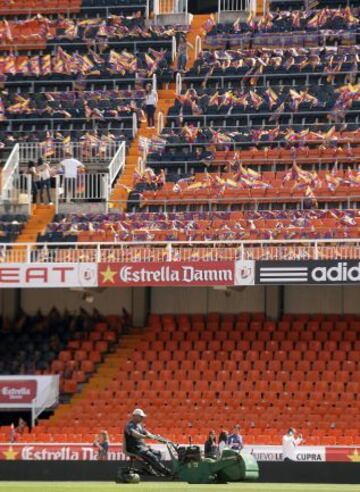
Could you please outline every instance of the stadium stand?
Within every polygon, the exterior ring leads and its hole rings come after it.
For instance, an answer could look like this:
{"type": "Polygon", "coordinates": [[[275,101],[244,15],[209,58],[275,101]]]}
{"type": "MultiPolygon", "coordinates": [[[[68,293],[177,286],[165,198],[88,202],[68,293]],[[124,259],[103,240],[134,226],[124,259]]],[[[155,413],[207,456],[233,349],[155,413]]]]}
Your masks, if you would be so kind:
{"type": "Polygon", "coordinates": [[[73,397],[70,404],[61,405],[50,420],[40,422],[31,435],[32,439],[64,441],[75,439],[86,443],[92,428],[102,422],[107,426],[113,441],[121,440],[121,430],[129,410],[140,405],[146,408],[149,415],[148,424],[175,441],[185,442],[190,434],[195,442],[203,442],[210,428],[231,427],[239,421],[247,444],[278,444],[285,428],[291,424],[302,430],[308,444],[359,444],[360,430],[357,418],[360,368],[358,359],[360,323],[356,315],[286,315],[278,322],[269,320],[261,313],[242,313],[238,315],[213,313],[208,315],[150,315],[147,328],[122,336],[121,346],[107,358],[80,393],[73,397]]]}

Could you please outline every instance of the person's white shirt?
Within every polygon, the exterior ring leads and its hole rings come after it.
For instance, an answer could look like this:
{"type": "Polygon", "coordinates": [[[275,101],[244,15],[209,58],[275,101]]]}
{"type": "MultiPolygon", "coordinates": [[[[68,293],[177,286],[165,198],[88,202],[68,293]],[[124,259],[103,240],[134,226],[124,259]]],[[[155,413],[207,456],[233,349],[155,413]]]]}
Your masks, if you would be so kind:
{"type": "Polygon", "coordinates": [[[286,458],[291,460],[296,461],[296,452],[297,446],[301,444],[303,440],[300,436],[296,438],[294,434],[290,434],[288,433],[283,436],[282,441],[282,446],[283,460],[287,459],[286,458]]]}
{"type": "Polygon", "coordinates": [[[158,101],[158,96],[156,91],[155,90],[151,90],[151,92],[145,94],[145,104],[147,105],[151,105],[156,106],[158,101]]]}
{"type": "Polygon", "coordinates": [[[68,158],[66,159],[65,159],[60,163],[64,170],[64,177],[67,178],[77,178],[78,169],[80,168],[84,168],[85,166],[78,160],[74,158],[68,158]]]}
{"type": "Polygon", "coordinates": [[[45,181],[51,178],[50,169],[49,165],[46,163],[45,163],[38,167],[38,168],[40,179],[45,181]]]}

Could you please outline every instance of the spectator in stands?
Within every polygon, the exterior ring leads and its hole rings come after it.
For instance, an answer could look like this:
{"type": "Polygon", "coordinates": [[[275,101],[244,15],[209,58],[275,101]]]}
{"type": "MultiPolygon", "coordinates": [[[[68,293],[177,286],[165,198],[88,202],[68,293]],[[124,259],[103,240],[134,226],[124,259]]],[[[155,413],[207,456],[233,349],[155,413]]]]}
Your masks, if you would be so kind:
{"type": "Polygon", "coordinates": [[[178,47],[178,51],[177,68],[178,71],[183,72],[186,70],[186,66],[188,57],[188,48],[194,49],[193,48],[193,46],[184,39],[180,43],[178,47]]]}
{"type": "Polygon", "coordinates": [[[64,198],[71,199],[74,195],[76,191],[77,178],[79,170],[84,170],[85,166],[77,159],[73,157],[71,153],[67,153],[66,159],[62,160],[60,163],[61,168],[63,168],[64,174],[64,184],[63,182],[64,190],[64,198]]]}
{"type": "Polygon", "coordinates": [[[218,442],[218,453],[220,457],[224,449],[228,447],[227,440],[228,442],[228,433],[224,430],[222,430],[219,435],[218,442]]]}
{"type": "Polygon", "coordinates": [[[158,102],[158,95],[156,91],[152,88],[151,84],[147,84],[145,92],[145,111],[147,116],[148,126],[150,128],[154,128],[155,126],[155,119],[154,119],[156,107],[158,102]]]}
{"type": "Polygon", "coordinates": [[[230,448],[239,451],[244,447],[243,441],[243,437],[240,434],[240,425],[238,424],[234,426],[233,431],[228,438],[227,443],[230,448]]]}
{"type": "Polygon", "coordinates": [[[17,434],[16,429],[14,423],[12,423],[10,427],[10,432],[9,439],[10,443],[14,443],[16,440],[17,434]]]}
{"type": "Polygon", "coordinates": [[[161,452],[156,450],[145,444],[144,439],[148,439],[159,440],[158,436],[155,436],[145,429],[142,423],[146,415],[142,409],[138,408],[133,411],[132,417],[128,424],[125,426],[124,433],[124,440],[126,452],[144,461],[156,475],[164,476],[168,476],[172,473],[161,463],[161,452]]]}
{"type": "Polygon", "coordinates": [[[106,461],[107,459],[108,452],[109,448],[109,439],[108,432],[104,430],[103,429],[96,437],[94,442],[94,446],[98,451],[97,460],[100,461],[106,461]]]}
{"type": "Polygon", "coordinates": [[[204,454],[206,458],[211,458],[216,459],[218,455],[218,447],[216,441],[216,434],[214,430],[211,430],[208,437],[204,445],[204,454]]]}
{"type": "Polygon", "coordinates": [[[286,461],[296,461],[296,450],[297,446],[301,444],[303,440],[302,434],[296,435],[296,431],[294,428],[290,428],[287,433],[283,436],[282,440],[282,444],[283,460],[286,461]]]}
{"type": "Polygon", "coordinates": [[[37,202],[37,197],[40,186],[40,177],[38,171],[34,162],[33,161],[29,161],[28,166],[28,173],[31,177],[32,181],[31,180],[32,194],[32,201],[35,205],[37,202]]]}
{"type": "Polygon", "coordinates": [[[20,417],[18,421],[18,425],[16,429],[17,434],[22,435],[23,435],[26,429],[27,429],[27,425],[25,421],[25,420],[20,417]]]}
{"type": "Polygon", "coordinates": [[[50,204],[52,204],[51,195],[50,196],[51,180],[51,173],[49,164],[46,162],[40,157],[38,160],[38,167],[37,169],[39,174],[40,180],[40,202],[44,204],[43,190],[46,189],[47,197],[49,205],[50,204]]]}

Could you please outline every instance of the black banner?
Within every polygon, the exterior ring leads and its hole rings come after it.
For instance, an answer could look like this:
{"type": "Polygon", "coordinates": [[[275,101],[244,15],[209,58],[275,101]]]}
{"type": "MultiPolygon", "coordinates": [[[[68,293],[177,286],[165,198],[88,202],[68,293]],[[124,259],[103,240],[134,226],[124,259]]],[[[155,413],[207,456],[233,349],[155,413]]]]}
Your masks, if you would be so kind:
{"type": "Polygon", "coordinates": [[[315,261],[257,261],[255,269],[255,283],[263,285],[291,285],[306,284],[325,285],[348,284],[355,284],[360,283],[360,261],[351,260],[341,261],[332,260],[330,261],[315,261]]]}

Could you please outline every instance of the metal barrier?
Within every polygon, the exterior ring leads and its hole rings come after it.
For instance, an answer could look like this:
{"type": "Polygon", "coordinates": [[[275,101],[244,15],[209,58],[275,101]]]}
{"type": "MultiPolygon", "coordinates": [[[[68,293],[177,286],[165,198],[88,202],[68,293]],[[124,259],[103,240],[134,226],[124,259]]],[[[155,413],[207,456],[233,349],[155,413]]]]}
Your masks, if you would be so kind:
{"type": "Polygon", "coordinates": [[[98,142],[94,143],[82,142],[71,142],[67,144],[60,142],[40,142],[23,142],[19,144],[19,162],[26,165],[30,160],[37,161],[40,157],[45,158],[53,163],[59,163],[69,155],[83,163],[91,163],[108,162],[112,160],[116,153],[119,145],[119,142],[98,142]]]}
{"type": "MultiPolygon", "coordinates": [[[[76,91],[77,89],[78,81],[73,79],[61,79],[55,80],[41,79],[29,80],[23,79],[21,80],[4,82],[5,85],[10,87],[14,86],[18,87],[25,86],[27,91],[32,92],[37,92],[39,89],[42,90],[43,86],[70,86],[72,91],[76,91]]],[[[86,79],[86,78],[82,80],[82,84],[87,85],[99,84],[112,85],[111,89],[116,89],[120,86],[127,85],[129,90],[134,90],[134,84],[137,80],[137,72],[133,77],[125,78],[120,78],[116,77],[112,78],[86,79]]],[[[152,77],[145,77],[141,79],[141,83],[152,83],[152,77]]]]}
{"type": "Polygon", "coordinates": [[[158,262],[165,261],[178,262],[193,261],[272,260],[349,259],[358,260],[360,256],[360,240],[352,239],[339,239],[305,240],[280,240],[213,241],[145,242],[121,242],[71,243],[67,242],[51,243],[4,244],[1,249],[1,257],[12,263],[57,263],[92,262],[96,263],[105,262],[158,262]]]}
{"type": "Polygon", "coordinates": [[[159,136],[164,127],[164,114],[161,112],[158,113],[157,126],[157,132],[159,136]]]}
{"type": "Polygon", "coordinates": [[[1,203],[0,201],[1,209],[1,213],[20,213],[28,215],[31,215],[31,206],[32,202],[31,189],[32,191],[31,182],[31,176],[28,174],[20,174],[16,173],[10,176],[9,185],[3,193],[1,203]]]}
{"type": "Polygon", "coordinates": [[[154,0],[154,8],[155,22],[157,23],[159,14],[160,15],[184,14],[185,18],[185,23],[187,24],[189,23],[188,6],[188,0],[154,0]]]}
{"type": "Polygon", "coordinates": [[[202,38],[198,35],[197,34],[195,41],[195,60],[197,59],[202,50],[202,38]]]}
{"type": "Polygon", "coordinates": [[[105,173],[83,173],[79,172],[76,177],[67,177],[63,175],[57,175],[56,180],[55,207],[57,212],[72,210],[75,211],[79,208],[78,205],[92,206],[90,202],[98,202],[102,203],[104,211],[106,210],[109,197],[109,192],[111,188],[109,185],[109,174],[105,173]]]}
{"type": "Polygon", "coordinates": [[[1,190],[2,200],[7,199],[8,194],[11,189],[13,185],[13,177],[17,174],[19,170],[20,156],[19,144],[17,143],[13,148],[8,158],[4,167],[1,172],[1,190]]]}
{"type": "Polygon", "coordinates": [[[108,169],[109,177],[109,186],[111,190],[111,188],[116,178],[120,172],[124,169],[125,165],[126,151],[126,147],[125,142],[121,142],[116,153],[115,154],[109,165],[108,169]]]}
{"type": "Polygon", "coordinates": [[[177,72],[176,77],[176,95],[180,95],[182,91],[182,76],[180,72],[177,72]]]}
{"type": "MultiPolygon", "coordinates": [[[[351,74],[353,72],[349,71],[347,72],[325,72],[305,73],[301,72],[293,73],[285,72],[281,73],[246,75],[215,75],[191,76],[189,77],[185,75],[182,79],[184,83],[188,82],[190,86],[194,82],[200,82],[205,83],[204,87],[206,87],[206,82],[213,81],[219,82],[220,85],[217,84],[217,88],[224,89],[227,81],[232,82],[240,82],[239,87],[243,87],[245,82],[249,82],[253,79],[258,79],[255,85],[251,84],[251,89],[267,87],[271,85],[272,90],[289,87],[294,88],[293,84],[278,84],[273,82],[277,79],[279,80],[286,79],[296,79],[301,78],[305,79],[300,83],[306,86],[315,85],[311,78],[316,78],[319,83],[322,77],[336,76],[346,76],[351,74]],[[259,80],[263,82],[259,84],[259,80]]],[[[360,74],[356,73],[354,76],[354,84],[360,80],[360,74]]],[[[318,83],[319,86],[324,85],[318,83]]]]}
{"type": "Polygon", "coordinates": [[[218,20],[219,24],[221,21],[221,14],[225,12],[240,12],[249,11],[250,7],[250,3],[249,0],[218,0],[218,20]]]}
{"type": "MultiPolygon", "coordinates": [[[[286,124],[283,120],[283,125],[294,125],[294,119],[301,117],[303,118],[308,117],[315,118],[319,124],[323,123],[319,119],[320,115],[326,118],[326,122],[329,122],[328,118],[329,114],[332,114],[332,110],[322,111],[318,110],[314,111],[298,111],[294,112],[284,111],[276,113],[276,109],[271,112],[261,112],[245,113],[239,112],[238,114],[234,113],[230,115],[224,114],[211,114],[189,115],[185,114],[182,116],[183,121],[194,120],[200,120],[204,126],[214,126],[213,120],[221,120],[226,121],[227,118],[241,120],[246,119],[246,124],[242,126],[253,127],[252,118],[269,118],[275,121],[281,118],[288,117],[286,124]]],[[[344,111],[345,116],[355,115],[357,120],[356,123],[359,123],[360,115],[360,110],[348,110],[344,111]]],[[[178,115],[171,116],[167,116],[169,121],[178,119],[178,115]]],[[[336,113],[334,113],[333,118],[334,124],[340,122],[336,120],[336,113]]],[[[303,122],[296,122],[297,126],[303,122]]],[[[229,128],[222,125],[222,128],[229,128]]],[[[343,116],[339,121],[343,121],[343,116]]],[[[240,128],[239,124],[236,128],[240,128]]]]}
{"type": "Polygon", "coordinates": [[[176,58],[177,52],[177,43],[176,38],[177,37],[173,36],[172,41],[172,62],[174,62],[176,58]]]}

